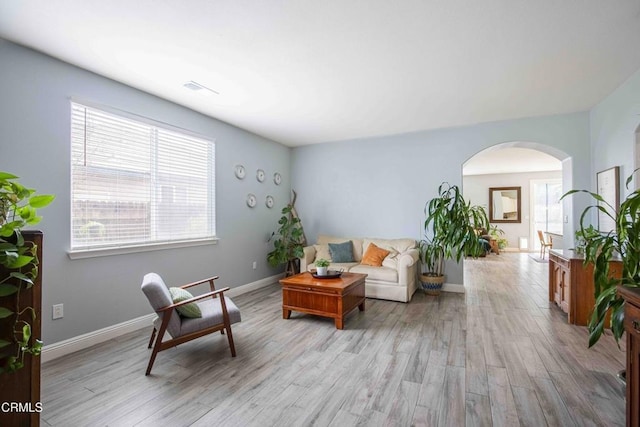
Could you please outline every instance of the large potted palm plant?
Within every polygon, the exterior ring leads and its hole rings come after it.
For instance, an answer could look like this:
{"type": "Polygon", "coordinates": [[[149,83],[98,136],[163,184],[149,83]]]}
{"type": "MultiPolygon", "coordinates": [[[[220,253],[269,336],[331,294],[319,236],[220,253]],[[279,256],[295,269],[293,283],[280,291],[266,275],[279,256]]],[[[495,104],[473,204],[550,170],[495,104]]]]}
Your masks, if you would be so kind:
{"type": "Polygon", "coordinates": [[[477,234],[477,230],[489,228],[489,222],[486,212],[482,207],[473,205],[465,200],[458,186],[443,182],[438,189],[438,196],[428,201],[425,206],[424,237],[419,246],[422,268],[420,280],[426,293],[437,294],[441,289],[445,279],[444,269],[446,259],[459,261],[467,254],[475,256],[484,250],[482,244],[477,234]]]}
{"type": "MultiPolygon", "coordinates": [[[[636,189],[626,197],[617,210],[603,199],[599,194],[584,190],[572,190],[566,193],[563,197],[576,193],[588,193],[596,203],[585,208],[580,217],[580,234],[583,238],[585,263],[593,263],[595,295],[596,301],[588,326],[589,332],[589,347],[593,346],[600,338],[606,328],[610,328],[617,343],[624,332],[624,300],[617,292],[617,286],[636,288],[640,287],[640,189],[636,189]],[[615,222],[615,230],[604,233],[592,233],[587,225],[589,214],[593,210],[598,210],[610,218],[615,222]],[[620,277],[613,277],[610,273],[610,260],[615,257],[620,259],[622,266],[622,272],[620,277]],[[606,316],[610,311],[610,317],[606,316]]],[[[633,174],[626,179],[626,188],[632,180],[633,174]]]]}

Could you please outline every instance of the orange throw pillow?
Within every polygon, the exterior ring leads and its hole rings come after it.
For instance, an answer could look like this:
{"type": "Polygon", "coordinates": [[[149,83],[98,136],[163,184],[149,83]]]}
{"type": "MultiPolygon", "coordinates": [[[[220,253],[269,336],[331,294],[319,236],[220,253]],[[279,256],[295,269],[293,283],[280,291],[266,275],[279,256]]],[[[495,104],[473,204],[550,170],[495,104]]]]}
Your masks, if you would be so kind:
{"type": "Polygon", "coordinates": [[[376,266],[382,266],[382,262],[391,252],[381,248],[380,248],[374,244],[370,243],[362,259],[361,264],[365,265],[376,266]]]}

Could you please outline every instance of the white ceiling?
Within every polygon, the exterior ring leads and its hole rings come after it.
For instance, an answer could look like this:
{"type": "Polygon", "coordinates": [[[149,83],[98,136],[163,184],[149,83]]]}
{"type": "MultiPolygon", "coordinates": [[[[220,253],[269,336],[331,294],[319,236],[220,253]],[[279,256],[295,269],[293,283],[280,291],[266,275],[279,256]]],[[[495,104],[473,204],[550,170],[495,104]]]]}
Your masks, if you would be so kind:
{"type": "Polygon", "coordinates": [[[525,148],[512,147],[490,150],[485,150],[477,154],[467,161],[463,166],[463,175],[474,175],[533,172],[550,171],[562,171],[562,165],[561,161],[550,155],[537,150],[525,148]]]}
{"type": "Polygon", "coordinates": [[[640,68],[640,2],[636,0],[487,0],[479,1],[457,0],[275,0],[271,1],[165,0],[6,0],[0,2],[0,36],[280,142],[292,146],[472,124],[480,122],[589,110],[640,68]],[[220,96],[203,97],[182,87],[190,79],[219,92],[220,96]]]}

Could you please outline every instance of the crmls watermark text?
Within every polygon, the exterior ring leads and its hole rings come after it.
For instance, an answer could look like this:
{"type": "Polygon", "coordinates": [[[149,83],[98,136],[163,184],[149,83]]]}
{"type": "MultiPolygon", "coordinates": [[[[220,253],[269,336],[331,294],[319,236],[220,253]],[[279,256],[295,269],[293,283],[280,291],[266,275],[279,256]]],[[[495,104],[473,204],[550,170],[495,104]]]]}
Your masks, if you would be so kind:
{"type": "Polygon", "coordinates": [[[36,402],[35,404],[31,402],[2,402],[0,405],[0,413],[20,413],[27,412],[31,413],[35,412],[40,413],[42,410],[42,402],[36,402]]]}

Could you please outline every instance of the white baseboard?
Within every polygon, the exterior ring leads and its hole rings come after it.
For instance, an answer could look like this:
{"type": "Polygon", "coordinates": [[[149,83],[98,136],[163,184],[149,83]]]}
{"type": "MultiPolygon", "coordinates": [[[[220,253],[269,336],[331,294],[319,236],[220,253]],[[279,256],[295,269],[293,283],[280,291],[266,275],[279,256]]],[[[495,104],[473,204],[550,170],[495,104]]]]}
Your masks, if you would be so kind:
{"type": "Polygon", "coordinates": [[[465,294],[465,289],[464,285],[460,284],[446,283],[444,283],[442,289],[443,292],[461,293],[465,294]]]}
{"type": "MultiPolygon", "coordinates": [[[[109,340],[133,331],[144,328],[150,327],[156,315],[152,313],[95,331],[84,334],[42,347],[41,362],[44,363],[55,359],[109,340]]],[[[279,274],[244,285],[232,288],[224,295],[231,297],[235,297],[256,290],[274,283],[284,276],[279,274]]]]}
{"type": "Polygon", "coordinates": [[[44,346],[41,355],[41,362],[44,363],[109,340],[125,334],[151,325],[156,314],[149,314],[124,322],[74,337],[59,342],[44,346]]]}
{"type": "Polygon", "coordinates": [[[233,297],[241,295],[264,287],[277,282],[284,277],[284,273],[275,275],[244,285],[232,288],[227,292],[225,294],[226,296],[233,297]]]}

